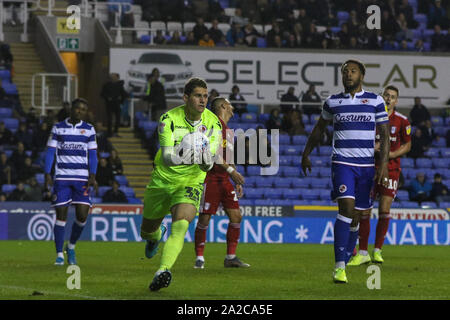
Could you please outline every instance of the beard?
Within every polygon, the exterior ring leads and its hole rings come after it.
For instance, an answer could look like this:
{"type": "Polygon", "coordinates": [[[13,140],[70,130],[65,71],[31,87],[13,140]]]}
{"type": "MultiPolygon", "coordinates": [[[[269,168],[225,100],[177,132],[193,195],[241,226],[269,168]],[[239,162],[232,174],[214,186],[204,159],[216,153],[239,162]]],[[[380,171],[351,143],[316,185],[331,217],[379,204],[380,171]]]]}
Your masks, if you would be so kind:
{"type": "Polygon", "coordinates": [[[358,88],[361,83],[361,81],[357,80],[358,81],[353,81],[353,84],[351,85],[347,85],[344,80],[343,84],[345,89],[345,91],[350,92],[348,91],[352,91],[357,88],[358,88]]]}

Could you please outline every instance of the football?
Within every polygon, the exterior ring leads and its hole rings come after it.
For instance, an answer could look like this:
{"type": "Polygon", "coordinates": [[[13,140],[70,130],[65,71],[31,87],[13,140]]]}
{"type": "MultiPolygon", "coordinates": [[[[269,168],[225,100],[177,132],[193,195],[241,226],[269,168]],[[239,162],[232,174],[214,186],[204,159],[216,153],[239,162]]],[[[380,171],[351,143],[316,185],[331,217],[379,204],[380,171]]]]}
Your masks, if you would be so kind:
{"type": "Polygon", "coordinates": [[[180,144],[180,148],[183,155],[189,150],[194,150],[194,163],[198,164],[203,163],[203,153],[207,150],[209,150],[209,141],[208,137],[204,134],[200,132],[196,132],[185,135],[180,144]]]}

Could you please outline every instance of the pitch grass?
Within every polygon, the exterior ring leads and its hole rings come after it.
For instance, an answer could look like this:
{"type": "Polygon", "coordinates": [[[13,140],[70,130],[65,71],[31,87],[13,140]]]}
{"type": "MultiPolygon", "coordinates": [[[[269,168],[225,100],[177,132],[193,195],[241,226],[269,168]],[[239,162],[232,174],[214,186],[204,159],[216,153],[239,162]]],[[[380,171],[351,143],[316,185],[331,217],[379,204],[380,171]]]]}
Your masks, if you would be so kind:
{"type": "Polygon", "coordinates": [[[217,299],[262,300],[339,299],[450,299],[450,261],[449,246],[384,246],[385,263],[381,267],[381,290],[369,290],[366,285],[368,275],[365,266],[347,268],[348,284],[336,284],[332,283],[333,257],[333,245],[281,244],[239,244],[238,255],[252,266],[247,269],[224,269],[223,264],[226,244],[207,243],[205,254],[206,260],[205,269],[193,269],[195,257],[193,243],[186,243],[172,271],[173,279],[170,286],[157,292],[149,292],[148,286],[159,264],[161,247],[157,255],[151,260],[144,258],[144,243],[96,242],[79,242],[76,249],[78,262],[81,269],[81,290],[69,290],[66,286],[68,266],[53,266],[55,255],[53,242],[33,241],[0,241],[0,299],[164,299],[202,300],[217,299]]]}

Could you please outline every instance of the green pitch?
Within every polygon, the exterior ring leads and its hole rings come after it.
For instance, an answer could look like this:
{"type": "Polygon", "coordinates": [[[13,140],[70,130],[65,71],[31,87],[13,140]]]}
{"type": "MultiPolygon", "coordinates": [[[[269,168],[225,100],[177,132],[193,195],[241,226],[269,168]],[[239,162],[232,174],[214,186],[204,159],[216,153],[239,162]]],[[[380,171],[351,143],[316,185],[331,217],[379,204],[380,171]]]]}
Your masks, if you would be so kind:
{"type": "Polygon", "coordinates": [[[237,255],[252,266],[248,269],[224,269],[223,262],[226,244],[207,243],[205,252],[206,264],[204,269],[193,269],[195,257],[192,243],[186,243],[172,271],[173,279],[170,286],[157,292],[149,292],[148,286],[159,263],[161,250],[152,260],[144,259],[144,243],[81,242],[77,243],[77,258],[81,271],[81,289],[68,290],[66,284],[69,275],[66,271],[68,266],[59,267],[53,265],[55,257],[53,242],[29,241],[0,241],[0,299],[184,299],[282,299],[286,300],[315,299],[450,299],[450,258],[448,246],[385,246],[383,253],[386,262],[381,267],[381,290],[369,290],[366,285],[369,276],[366,272],[367,266],[347,267],[348,284],[336,284],[332,283],[333,257],[333,245],[283,244],[239,244],[237,255]]]}

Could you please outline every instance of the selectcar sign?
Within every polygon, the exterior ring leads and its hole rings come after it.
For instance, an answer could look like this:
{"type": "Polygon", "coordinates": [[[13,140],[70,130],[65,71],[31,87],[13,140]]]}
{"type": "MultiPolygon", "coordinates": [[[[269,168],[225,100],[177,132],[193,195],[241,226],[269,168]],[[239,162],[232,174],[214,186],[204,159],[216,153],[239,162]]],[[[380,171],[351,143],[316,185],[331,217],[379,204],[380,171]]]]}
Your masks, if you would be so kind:
{"type": "Polygon", "coordinates": [[[340,67],[343,62],[350,58],[360,59],[366,66],[366,75],[364,81],[364,89],[378,93],[388,84],[395,84],[400,90],[399,105],[412,105],[414,96],[420,96],[426,106],[442,106],[450,97],[447,86],[450,81],[450,68],[449,57],[413,55],[365,54],[321,53],[274,51],[269,50],[259,51],[215,50],[217,49],[200,50],[110,48],[110,71],[119,73],[127,88],[139,96],[145,93],[146,76],[151,73],[153,68],[159,68],[168,98],[181,96],[184,83],[191,76],[203,77],[208,83],[209,89],[216,89],[222,94],[229,94],[233,85],[238,85],[246,100],[264,103],[277,103],[290,86],[295,86],[297,96],[307,90],[310,84],[314,84],[318,93],[324,98],[331,94],[342,90],[340,67]]]}

